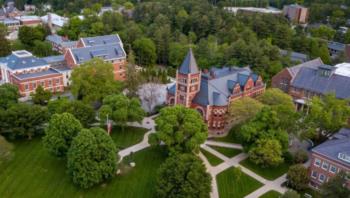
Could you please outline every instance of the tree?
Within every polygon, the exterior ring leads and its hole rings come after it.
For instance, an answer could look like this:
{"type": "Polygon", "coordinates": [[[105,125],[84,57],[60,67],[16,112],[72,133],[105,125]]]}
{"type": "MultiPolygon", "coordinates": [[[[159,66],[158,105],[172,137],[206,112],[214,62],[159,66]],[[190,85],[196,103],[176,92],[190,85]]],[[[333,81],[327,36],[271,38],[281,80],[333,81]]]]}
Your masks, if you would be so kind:
{"type": "Polygon", "coordinates": [[[137,63],[146,66],[150,66],[154,65],[157,59],[156,48],[154,43],[151,39],[147,38],[139,38],[133,42],[133,50],[135,51],[137,63]]]}
{"type": "Polygon", "coordinates": [[[111,95],[106,97],[103,101],[103,105],[101,108],[100,114],[100,118],[101,122],[107,121],[106,120],[108,115],[116,124],[117,124],[121,126],[123,131],[128,121],[129,122],[141,122],[143,118],[145,115],[145,113],[141,106],[140,101],[136,98],[129,99],[128,97],[121,94],[117,94],[119,95],[111,95]]]}
{"type": "Polygon", "coordinates": [[[52,95],[51,91],[47,90],[46,89],[45,91],[43,87],[39,85],[36,90],[35,93],[33,93],[31,94],[32,100],[34,104],[45,105],[48,103],[52,96],[52,95]]]}
{"type": "Polygon", "coordinates": [[[256,147],[253,147],[249,152],[249,159],[254,163],[263,166],[263,167],[276,166],[282,163],[283,162],[282,153],[282,149],[281,145],[278,140],[272,139],[258,139],[256,143],[256,147]]]}
{"type": "Polygon", "coordinates": [[[281,197],[282,198],[300,198],[300,196],[296,191],[292,190],[289,190],[285,192],[281,197]]]}
{"type": "Polygon", "coordinates": [[[328,136],[332,135],[336,132],[341,128],[347,125],[348,118],[350,117],[350,108],[348,105],[348,101],[346,100],[337,99],[335,95],[331,94],[327,94],[321,98],[317,97],[313,97],[310,104],[310,110],[305,120],[307,127],[311,127],[315,130],[318,129],[323,135],[328,136]]]}
{"type": "Polygon", "coordinates": [[[7,29],[5,25],[4,24],[0,24],[0,57],[3,57],[9,55],[11,51],[11,47],[10,43],[6,38],[7,33],[7,29]]]}
{"type": "Polygon", "coordinates": [[[350,189],[346,186],[347,181],[347,177],[350,177],[344,172],[339,172],[338,174],[331,178],[330,178],[328,182],[324,183],[321,187],[321,191],[322,197],[335,198],[344,198],[349,197],[350,193],[350,189]]]}
{"type": "Polygon", "coordinates": [[[146,104],[148,113],[149,112],[153,112],[154,109],[157,104],[158,100],[161,96],[163,94],[159,91],[162,89],[162,85],[158,84],[160,83],[155,83],[151,82],[151,83],[144,84],[140,89],[138,93],[138,94],[142,101],[146,104]]]}
{"type": "Polygon", "coordinates": [[[117,158],[117,149],[113,141],[106,131],[100,128],[93,128],[89,129],[85,129],[81,130],[75,138],[74,138],[67,154],[67,163],[68,171],[71,177],[72,177],[73,183],[77,185],[82,188],[89,188],[110,178],[113,176],[116,170],[117,158]]]}
{"type": "Polygon", "coordinates": [[[114,81],[113,64],[105,62],[103,60],[96,58],[89,61],[74,69],[71,77],[72,81],[71,90],[74,95],[78,99],[88,103],[92,103],[97,101],[101,101],[105,96],[120,92],[122,86],[121,86],[120,82],[114,81]]]}
{"type": "Polygon", "coordinates": [[[0,165],[4,162],[8,161],[11,157],[12,155],[13,145],[7,141],[6,140],[3,136],[0,135],[0,165]]]}
{"type": "Polygon", "coordinates": [[[334,37],[336,33],[336,32],[337,31],[332,28],[325,25],[321,25],[319,28],[315,28],[310,30],[311,33],[313,37],[316,37],[321,38],[327,40],[333,40],[334,37]]]}
{"type": "Polygon", "coordinates": [[[35,135],[40,133],[43,127],[43,125],[48,119],[48,113],[46,108],[40,106],[27,104],[23,103],[18,103],[20,104],[13,105],[5,111],[2,119],[0,119],[2,123],[0,123],[0,130],[5,133],[9,133],[11,137],[28,137],[29,140],[35,135]]]}
{"type": "Polygon", "coordinates": [[[51,115],[56,114],[54,113],[60,114],[66,112],[71,114],[77,119],[78,119],[83,126],[87,127],[94,122],[95,118],[95,112],[91,105],[83,103],[82,101],[72,100],[74,101],[69,101],[69,100],[65,98],[61,98],[56,100],[50,101],[48,105],[48,109],[51,115]]]}
{"type": "Polygon", "coordinates": [[[54,51],[52,49],[52,45],[49,43],[45,41],[41,41],[37,40],[35,42],[34,40],[33,52],[36,56],[43,57],[49,56],[54,54],[54,51]]]}
{"type": "Polygon", "coordinates": [[[140,73],[137,69],[135,64],[135,60],[134,55],[132,50],[130,50],[128,57],[128,62],[127,69],[126,73],[127,77],[125,82],[127,90],[128,90],[128,95],[133,97],[137,95],[137,92],[139,88],[143,81],[142,77],[140,73]]]}
{"type": "Polygon", "coordinates": [[[173,107],[168,107],[164,108],[160,111],[160,115],[156,118],[156,129],[157,133],[155,135],[158,140],[163,142],[168,148],[171,152],[176,152],[183,153],[195,151],[198,152],[200,144],[204,143],[208,135],[208,131],[207,127],[199,113],[195,110],[183,107],[184,106],[175,106],[173,107]]]}
{"type": "Polygon", "coordinates": [[[309,179],[308,172],[307,168],[302,165],[304,164],[297,164],[290,167],[287,173],[287,182],[288,186],[298,191],[306,189],[308,187],[309,179]]]}
{"type": "Polygon", "coordinates": [[[285,93],[279,89],[275,88],[269,88],[271,89],[267,89],[264,94],[263,94],[258,98],[261,103],[272,106],[280,105],[284,105],[294,110],[294,105],[292,97],[285,93]]]}
{"type": "Polygon", "coordinates": [[[158,171],[157,182],[156,186],[157,192],[157,197],[164,198],[189,197],[199,197],[201,198],[210,197],[211,187],[211,177],[206,171],[206,169],[201,160],[195,156],[190,154],[183,154],[181,155],[176,155],[167,159],[161,166],[158,171]]]}
{"type": "Polygon", "coordinates": [[[258,112],[260,112],[264,105],[258,101],[250,97],[245,97],[232,103],[230,105],[228,109],[228,119],[236,124],[243,123],[255,117],[258,112]]]}
{"type": "Polygon", "coordinates": [[[68,151],[69,148],[74,137],[82,130],[82,126],[79,121],[72,114],[68,113],[61,114],[54,114],[49,121],[48,125],[45,129],[45,135],[43,138],[43,143],[46,149],[51,153],[59,157],[64,157],[68,151]]]}
{"type": "Polygon", "coordinates": [[[1,85],[0,86],[0,109],[5,109],[9,108],[12,104],[16,104],[18,102],[18,98],[20,97],[17,86],[12,84],[6,84],[8,83],[1,85]]]}

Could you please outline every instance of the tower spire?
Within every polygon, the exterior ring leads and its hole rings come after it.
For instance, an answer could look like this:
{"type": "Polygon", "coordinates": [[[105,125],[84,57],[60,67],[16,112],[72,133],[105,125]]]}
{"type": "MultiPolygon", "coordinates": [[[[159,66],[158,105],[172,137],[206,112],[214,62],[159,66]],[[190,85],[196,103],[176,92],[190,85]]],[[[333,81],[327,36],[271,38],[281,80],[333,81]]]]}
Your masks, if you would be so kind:
{"type": "Polygon", "coordinates": [[[193,54],[192,49],[193,48],[190,48],[181,66],[180,67],[179,72],[183,74],[190,74],[199,73],[198,64],[197,66],[196,60],[193,54]]]}

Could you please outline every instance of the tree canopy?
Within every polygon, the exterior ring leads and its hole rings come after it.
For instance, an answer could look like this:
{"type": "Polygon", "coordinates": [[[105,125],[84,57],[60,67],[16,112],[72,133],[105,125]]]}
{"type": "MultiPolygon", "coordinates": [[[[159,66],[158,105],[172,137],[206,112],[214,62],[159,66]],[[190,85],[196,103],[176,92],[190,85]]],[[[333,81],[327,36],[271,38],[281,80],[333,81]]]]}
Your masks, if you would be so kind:
{"type": "Polygon", "coordinates": [[[250,97],[244,97],[232,103],[231,103],[228,109],[228,120],[234,122],[232,123],[238,124],[246,122],[255,117],[258,112],[260,112],[264,105],[258,101],[250,97]]]}
{"type": "Polygon", "coordinates": [[[211,176],[207,173],[204,165],[201,160],[197,157],[191,154],[181,154],[170,157],[162,164],[158,171],[158,174],[156,187],[157,193],[157,197],[164,198],[191,197],[209,198],[211,190],[211,176]]]}
{"type": "Polygon", "coordinates": [[[82,126],[79,121],[72,114],[68,113],[64,113],[62,114],[54,114],[51,118],[45,130],[45,135],[43,138],[43,143],[46,149],[51,153],[59,157],[64,157],[70,147],[72,141],[75,136],[82,130],[82,126]]]}
{"type": "Polygon", "coordinates": [[[156,133],[154,137],[158,140],[163,142],[168,148],[171,152],[188,153],[186,152],[198,151],[200,144],[204,143],[208,135],[208,129],[201,116],[197,111],[192,109],[186,108],[182,106],[175,106],[173,107],[168,107],[161,109],[160,114],[156,119],[156,133]]]}
{"type": "Polygon", "coordinates": [[[287,173],[287,180],[288,186],[298,191],[303,190],[304,190],[308,187],[309,181],[308,169],[301,164],[297,164],[290,167],[287,173]]]}
{"type": "Polygon", "coordinates": [[[331,178],[330,178],[328,182],[324,183],[321,187],[321,193],[323,197],[333,198],[348,197],[350,194],[350,189],[345,185],[347,182],[346,176],[347,177],[348,177],[347,173],[343,172],[339,172],[338,174],[331,178]]]}
{"type": "Polygon", "coordinates": [[[12,105],[12,104],[16,104],[18,102],[18,98],[20,97],[18,89],[19,88],[15,85],[9,84],[5,83],[7,84],[0,85],[0,109],[6,109],[12,105]]]}
{"type": "Polygon", "coordinates": [[[45,91],[43,87],[39,85],[35,91],[36,92],[31,94],[32,100],[34,104],[45,105],[48,103],[52,96],[52,95],[51,91],[47,90],[46,89],[45,91]]]}
{"type": "Polygon", "coordinates": [[[106,131],[100,128],[93,128],[89,129],[85,129],[81,130],[78,134],[73,140],[70,148],[67,154],[67,163],[68,171],[71,177],[72,177],[73,183],[82,188],[89,188],[106,180],[111,178],[115,174],[117,162],[117,149],[113,141],[106,131]]]}

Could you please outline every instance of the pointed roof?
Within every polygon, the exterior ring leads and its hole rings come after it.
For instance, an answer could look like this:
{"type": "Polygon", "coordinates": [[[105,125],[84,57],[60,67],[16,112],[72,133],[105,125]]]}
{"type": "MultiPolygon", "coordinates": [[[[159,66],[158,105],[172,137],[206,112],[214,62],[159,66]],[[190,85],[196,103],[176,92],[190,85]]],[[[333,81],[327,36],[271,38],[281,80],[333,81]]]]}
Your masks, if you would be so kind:
{"type": "Polygon", "coordinates": [[[190,74],[199,73],[199,70],[194,56],[191,48],[190,48],[187,54],[185,59],[180,67],[179,72],[183,74],[190,74]]]}

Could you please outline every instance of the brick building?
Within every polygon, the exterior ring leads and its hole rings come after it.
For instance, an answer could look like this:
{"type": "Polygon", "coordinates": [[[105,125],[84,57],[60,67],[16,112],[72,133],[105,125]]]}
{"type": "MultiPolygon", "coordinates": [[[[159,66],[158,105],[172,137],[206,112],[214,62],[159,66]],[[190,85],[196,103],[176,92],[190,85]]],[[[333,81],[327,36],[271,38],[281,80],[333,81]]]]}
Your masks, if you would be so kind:
{"type": "Polygon", "coordinates": [[[126,54],[123,48],[123,44],[118,35],[108,35],[106,36],[102,36],[82,38],[77,42],[77,48],[68,49],[64,55],[68,66],[72,69],[77,66],[81,64],[94,58],[100,58],[107,62],[112,63],[114,67],[114,74],[115,80],[120,80],[122,81],[126,79],[126,54]]]}
{"type": "Polygon", "coordinates": [[[283,15],[289,19],[291,21],[295,23],[297,23],[304,24],[308,22],[309,12],[308,8],[306,8],[297,4],[291,4],[293,5],[288,5],[284,6],[283,11],[283,15]]]}
{"type": "MultiPolygon", "coordinates": [[[[329,140],[319,145],[312,149],[311,156],[311,164],[309,168],[309,173],[311,186],[318,187],[327,181],[336,174],[342,171],[350,173],[350,129],[343,128],[329,140]]],[[[350,188],[350,177],[346,185],[350,188]]]]}
{"type": "Polygon", "coordinates": [[[0,59],[0,71],[1,76],[0,81],[3,83],[9,83],[17,85],[19,89],[20,95],[23,97],[29,97],[31,93],[35,92],[36,88],[40,85],[46,90],[50,90],[54,93],[64,91],[63,80],[63,75],[58,71],[54,69],[44,60],[40,58],[33,56],[30,52],[23,50],[19,51],[15,51],[10,55],[6,57],[0,59]]]}
{"type": "Polygon", "coordinates": [[[334,66],[325,65],[319,58],[294,66],[295,67],[286,68],[281,71],[272,78],[272,87],[278,88],[282,90],[292,96],[296,104],[298,109],[304,108],[308,101],[314,96],[320,96],[331,93],[335,94],[337,98],[342,99],[346,99],[350,98],[350,68],[349,64],[341,64],[334,66]]]}
{"type": "Polygon", "coordinates": [[[77,42],[75,41],[71,41],[64,37],[60,36],[56,34],[51,34],[53,35],[49,35],[44,39],[52,45],[52,49],[60,53],[64,53],[69,49],[76,48],[77,42]]]}
{"type": "Polygon", "coordinates": [[[221,68],[212,68],[207,71],[201,71],[199,70],[191,49],[182,64],[178,70],[176,76],[176,84],[168,88],[167,99],[167,103],[170,105],[183,105],[186,107],[196,109],[203,117],[203,118],[208,125],[209,129],[212,134],[221,134],[225,132],[228,126],[225,117],[227,111],[228,105],[236,100],[246,96],[254,97],[263,93],[266,87],[262,80],[261,76],[255,74],[248,68],[227,67],[221,68]]]}

